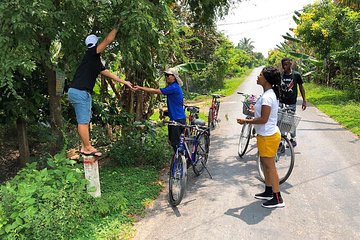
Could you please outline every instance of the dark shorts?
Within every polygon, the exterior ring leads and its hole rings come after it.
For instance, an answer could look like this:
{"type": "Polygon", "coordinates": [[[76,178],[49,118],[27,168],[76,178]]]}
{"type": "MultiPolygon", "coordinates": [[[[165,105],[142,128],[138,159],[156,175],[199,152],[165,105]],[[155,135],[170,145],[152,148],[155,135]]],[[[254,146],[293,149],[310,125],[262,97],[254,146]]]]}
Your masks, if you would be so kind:
{"type": "MultiPolygon", "coordinates": [[[[183,134],[184,128],[180,126],[178,126],[168,125],[168,138],[170,143],[174,150],[175,152],[180,140],[180,136],[182,132],[183,134]]],[[[186,124],[186,119],[178,119],[180,120],[174,120],[182,124],[186,124]]]]}

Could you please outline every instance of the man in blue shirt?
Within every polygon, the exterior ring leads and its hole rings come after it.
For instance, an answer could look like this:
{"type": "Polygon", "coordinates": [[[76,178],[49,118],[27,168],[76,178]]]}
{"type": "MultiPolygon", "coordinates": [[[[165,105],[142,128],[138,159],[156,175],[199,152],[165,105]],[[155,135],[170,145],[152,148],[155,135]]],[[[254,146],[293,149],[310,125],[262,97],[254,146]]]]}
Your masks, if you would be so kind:
{"type": "MultiPolygon", "coordinates": [[[[165,88],[161,88],[157,89],[147,87],[135,86],[135,90],[140,90],[151,93],[156,94],[163,94],[167,96],[168,113],[171,121],[175,121],[184,124],[186,123],[186,116],[184,111],[183,102],[183,93],[181,87],[183,83],[179,76],[178,71],[174,68],[170,68],[165,71],[165,78],[167,85],[165,88]]],[[[168,134],[170,143],[175,151],[179,142],[180,136],[184,128],[178,126],[174,126],[168,125],[168,134]]]]}

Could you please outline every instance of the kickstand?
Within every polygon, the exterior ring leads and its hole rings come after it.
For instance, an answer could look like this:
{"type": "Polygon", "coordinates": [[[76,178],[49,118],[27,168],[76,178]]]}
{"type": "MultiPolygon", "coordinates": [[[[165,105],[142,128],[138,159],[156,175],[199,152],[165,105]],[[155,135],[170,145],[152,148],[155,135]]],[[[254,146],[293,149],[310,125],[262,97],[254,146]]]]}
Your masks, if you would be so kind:
{"type": "Polygon", "coordinates": [[[213,179],[212,176],[207,168],[204,164],[205,163],[201,162],[207,172],[211,179],[213,179]]]}

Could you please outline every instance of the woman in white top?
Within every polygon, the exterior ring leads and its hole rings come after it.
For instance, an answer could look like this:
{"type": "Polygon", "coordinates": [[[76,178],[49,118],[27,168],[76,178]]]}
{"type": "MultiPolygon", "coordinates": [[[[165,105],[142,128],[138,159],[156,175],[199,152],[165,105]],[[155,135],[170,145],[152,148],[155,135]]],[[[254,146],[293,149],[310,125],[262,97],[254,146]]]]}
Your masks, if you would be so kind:
{"type": "Polygon", "coordinates": [[[278,100],[280,92],[281,76],[279,70],[273,67],[264,67],[257,79],[257,83],[263,87],[264,92],[260,98],[259,98],[254,107],[255,113],[253,119],[236,119],[239,124],[249,123],[254,124],[257,135],[257,143],[261,162],[264,168],[265,180],[265,190],[263,193],[255,194],[256,199],[268,200],[262,204],[262,206],[268,208],[284,207],[285,205],[280,193],[279,180],[275,164],[275,156],[280,143],[281,135],[277,125],[277,116],[279,104],[278,100]]]}

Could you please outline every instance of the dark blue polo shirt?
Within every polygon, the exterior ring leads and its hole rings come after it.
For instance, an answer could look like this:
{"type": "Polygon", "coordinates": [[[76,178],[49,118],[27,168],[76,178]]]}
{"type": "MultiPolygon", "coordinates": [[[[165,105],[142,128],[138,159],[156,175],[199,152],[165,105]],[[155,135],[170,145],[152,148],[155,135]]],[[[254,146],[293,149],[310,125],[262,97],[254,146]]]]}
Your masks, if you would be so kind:
{"type": "Polygon", "coordinates": [[[185,119],[186,117],[184,110],[183,103],[183,93],[181,88],[178,84],[177,82],[173,82],[166,87],[164,88],[160,88],[161,93],[167,96],[167,103],[170,120],[176,120],[185,119]]]}

